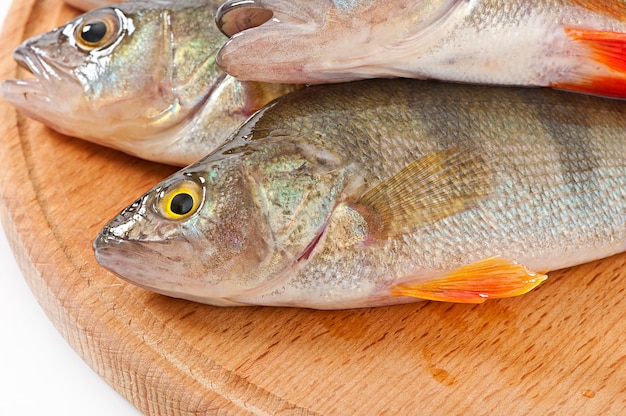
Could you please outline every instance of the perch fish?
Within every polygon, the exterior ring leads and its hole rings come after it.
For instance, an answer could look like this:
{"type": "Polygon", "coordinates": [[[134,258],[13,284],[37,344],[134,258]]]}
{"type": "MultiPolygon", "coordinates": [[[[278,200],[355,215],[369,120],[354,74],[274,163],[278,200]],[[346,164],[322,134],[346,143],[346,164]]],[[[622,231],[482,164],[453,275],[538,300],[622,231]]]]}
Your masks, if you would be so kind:
{"type": "MultiPolygon", "coordinates": [[[[25,114],[62,133],[114,148],[142,158],[182,166],[195,161],[211,152],[254,112],[273,99],[300,87],[292,85],[274,85],[237,81],[216,67],[215,54],[226,39],[214,25],[215,12],[221,1],[214,0],[156,1],[132,1],[94,10],[79,17],[56,29],[26,41],[14,51],[14,57],[20,65],[32,73],[35,77],[6,80],[0,87],[3,98],[25,114]]],[[[89,6],[84,2],[78,2],[84,7],[89,6]]]]}
{"type": "Polygon", "coordinates": [[[378,0],[228,0],[218,11],[217,24],[230,38],[218,55],[218,64],[227,72],[241,79],[271,82],[316,83],[340,82],[375,77],[406,77],[490,84],[547,86],[612,97],[626,97],[626,2],[621,0],[378,0]]]}
{"type": "Polygon", "coordinates": [[[310,87],[278,99],[251,117],[231,139],[213,153],[168,178],[130,205],[103,228],[93,243],[98,263],[127,281],[162,294],[215,305],[266,305],[334,309],[387,305],[423,299],[456,302],[478,302],[525,293],[546,279],[545,273],[626,251],[626,102],[552,90],[480,86],[399,79],[380,79],[310,87]]]}

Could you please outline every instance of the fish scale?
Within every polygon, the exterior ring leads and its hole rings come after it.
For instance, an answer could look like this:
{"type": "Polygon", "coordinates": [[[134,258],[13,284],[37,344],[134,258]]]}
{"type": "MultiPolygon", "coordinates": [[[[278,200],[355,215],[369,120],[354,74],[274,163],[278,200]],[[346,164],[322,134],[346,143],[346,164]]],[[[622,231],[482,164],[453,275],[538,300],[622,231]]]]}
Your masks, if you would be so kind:
{"type": "MultiPolygon", "coordinates": [[[[253,116],[222,148],[164,181],[155,189],[176,191],[179,184],[196,176],[208,178],[201,183],[212,211],[201,207],[182,222],[169,220],[154,209],[162,203],[156,190],[142,198],[148,220],[125,215],[112,220],[94,243],[97,261],[125,279],[164,294],[219,305],[255,304],[333,309],[383,305],[424,299],[471,302],[523,293],[544,279],[536,273],[572,266],[626,250],[626,102],[543,89],[522,89],[473,86],[409,80],[373,80],[314,87],[283,97],[253,116]],[[143,229],[147,235],[155,224],[166,224],[172,231],[168,244],[156,248],[177,251],[179,246],[207,247],[206,263],[193,266],[204,271],[187,278],[148,273],[128,260],[127,251],[154,253],[154,245],[131,238],[128,229],[143,229]],[[185,229],[204,230],[201,244],[194,243],[185,229]],[[228,232],[238,237],[215,234],[221,221],[228,221],[228,232]],[[241,263],[247,265],[232,272],[220,265],[241,263]],[[514,280],[526,289],[503,289],[514,280]]],[[[152,258],[159,271],[168,269],[162,258],[152,258]]]]}

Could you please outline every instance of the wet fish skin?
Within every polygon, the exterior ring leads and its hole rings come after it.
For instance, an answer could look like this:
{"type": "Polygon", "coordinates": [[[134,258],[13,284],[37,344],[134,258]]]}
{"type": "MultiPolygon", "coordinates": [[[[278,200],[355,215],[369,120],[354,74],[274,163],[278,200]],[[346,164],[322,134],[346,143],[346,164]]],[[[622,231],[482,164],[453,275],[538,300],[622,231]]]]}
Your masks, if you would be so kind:
{"type": "Polygon", "coordinates": [[[331,309],[377,306],[415,301],[422,298],[464,302],[496,297],[499,278],[517,274],[534,286],[544,278],[537,273],[571,266],[626,251],[626,102],[549,90],[488,87],[397,79],[317,86],[283,97],[253,116],[231,140],[212,154],[163,181],[108,223],[93,242],[97,262],[127,281],[162,294],[222,306],[253,304],[331,309]],[[164,213],[183,188],[194,189],[194,208],[176,220],[164,213]],[[487,284],[475,294],[467,288],[484,278],[487,284]]]}
{"type": "Polygon", "coordinates": [[[280,86],[238,81],[227,75],[215,65],[215,54],[225,39],[213,24],[215,11],[221,2],[217,0],[143,1],[136,0],[93,10],[54,30],[26,41],[15,50],[14,56],[18,63],[34,74],[35,78],[6,80],[0,87],[3,98],[25,114],[62,133],[114,148],[145,159],[182,166],[190,163],[209,153],[225,140],[248,116],[274,98],[300,87],[291,85],[280,86]],[[82,30],[100,21],[107,22],[109,29],[104,36],[102,45],[92,46],[80,40],[82,30]]]}
{"type": "Polygon", "coordinates": [[[231,37],[217,56],[218,63],[226,72],[241,79],[270,82],[317,83],[339,82],[378,77],[405,77],[489,84],[551,86],[588,93],[618,97],[626,97],[626,59],[619,52],[626,45],[626,3],[613,0],[559,0],[555,1],[501,0],[460,1],[456,0],[369,0],[349,1],[327,0],[228,0],[217,13],[217,24],[231,37]]]}

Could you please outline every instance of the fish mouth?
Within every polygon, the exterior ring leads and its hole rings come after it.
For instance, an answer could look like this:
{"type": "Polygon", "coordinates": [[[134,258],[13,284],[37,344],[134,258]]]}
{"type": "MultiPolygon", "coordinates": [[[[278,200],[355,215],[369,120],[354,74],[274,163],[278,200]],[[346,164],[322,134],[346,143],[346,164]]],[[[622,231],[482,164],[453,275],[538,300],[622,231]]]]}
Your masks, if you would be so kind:
{"type": "Polygon", "coordinates": [[[79,82],[71,76],[71,71],[47,60],[28,44],[23,44],[13,51],[13,57],[21,71],[18,72],[18,76],[22,76],[21,72],[26,72],[23,77],[4,80],[0,86],[0,94],[4,100],[10,103],[29,117],[49,125],[54,124],[53,120],[61,114],[68,118],[67,112],[71,110],[76,103],[76,98],[81,96],[82,88],[79,82]]]}
{"type": "Polygon", "coordinates": [[[19,67],[30,73],[33,77],[14,79],[6,79],[0,86],[0,92],[5,100],[15,104],[28,99],[34,99],[38,101],[49,101],[48,89],[46,87],[50,79],[50,75],[46,70],[44,64],[30,48],[26,47],[19,47],[13,52],[13,57],[19,67]]]}
{"type": "Polygon", "coordinates": [[[149,245],[138,242],[132,242],[111,232],[107,225],[97,236],[94,240],[92,246],[96,260],[100,266],[107,270],[122,280],[133,285],[152,292],[169,297],[183,299],[218,306],[247,306],[247,303],[224,297],[215,297],[203,295],[199,289],[191,290],[185,286],[185,282],[177,281],[176,277],[182,274],[181,267],[185,267],[181,260],[174,258],[169,258],[156,254],[149,245]]]}
{"type": "Polygon", "coordinates": [[[70,72],[56,66],[58,65],[47,61],[28,45],[22,45],[15,49],[13,53],[13,57],[19,67],[26,71],[33,76],[29,77],[16,79],[6,79],[0,86],[0,93],[5,100],[19,107],[29,114],[28,108],[21,108],[27,103],[38,102],[47,104],[51,104],[51,98],[55,96],[55,91],[60,85],[65,90],[68,86],[68,81],[72,81],[72,84],[76,84],[72,77],[65,75],[70,72]]]}
{"type": "Polygon", "coordinates": [[[215,18],[218,29],[225,35],[230,37],[242,31],[250,28],[259,26],[273,18],[274,14],[271,10],[257,6],[255,0],[240,0],[238,1],[228,1],[218,8],[215,18]]]}
{"type": "MultiPolygon", "coordinates": [[[[106,226],[97,236],[94,240],[92,246],[96,260],[100,265],[123,280],[148,290],[157,291],[168,285],[163,282],[159,285],[154,276],[165,275],[161,271],[163,265],[158,262],[153,261],[156,254],[150,248],[142,242],[130,241],[113,234],[106,226]]],[[[168,294],[173,292],[170,290],[168,294]]]]}
{"type": "Polygon", "coordinates": [[[228,0],[219,7],[216,13],[215,20],[217,26],[220,31],[228,37],[231,37],[245,30],[257,27],[272,22],[303,24],[314,22],[319,23],[317,18],[311,13],[296,5],[291,0],[287,1],[276,1],[272,2],[271,6],[266,4],[266,0],[228,0]]]}
{"type": "Polygon", "coordinates": [[[96,260],[99,265],[113,274],[122,280],[147,290],[158,292],[172,297],[175,292],[164,290],[159,291],[157,285],[154,284],[152,275],[158,273],[154,266],[153,262],[147,260],[141,251],[141,246],[133,245],[121,238],[112,234],[106,228],[100,232],[94,240],[92,246],[96,260]]]}

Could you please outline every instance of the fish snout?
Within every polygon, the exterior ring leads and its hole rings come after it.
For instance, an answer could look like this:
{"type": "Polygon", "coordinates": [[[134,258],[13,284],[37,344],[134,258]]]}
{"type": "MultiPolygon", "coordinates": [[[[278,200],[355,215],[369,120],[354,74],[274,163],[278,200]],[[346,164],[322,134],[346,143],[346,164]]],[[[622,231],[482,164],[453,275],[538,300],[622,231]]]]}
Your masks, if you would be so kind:
{"type": "Polygon", "coordinates": [[[109,228],[105,227],[97,236],[92,243],[95,259],[99,265],[123,280],[144,288],[155,291],[166,284],[160,283],[160,277],[169,275],[167,261],[162,261],[161,257],[147,247],[137,242],[128,241],[113,234],[109,228]]]}
{"type": "Polygon", "coordinates": [[[113,236],[105,229],[100,232],[93,241],[92,246],[97,262],[102,265],[104,263],[103,260],[106,256],[106,253],[113,247],[119,245],[120,242],[119,239],[113,236]]]}
{"type": "Polygon", "coordinates": [[[25,42],[19,46],[14,50],[12,55],[19,67],[29,72],[33,75],[38,78],[42,77],[47,78],[47,73],[38,55],[32,48],[30,42],[25,42]]]}
{"type": "Polygon", "coordinates": [[[112,234],[108,226],[101,230],[93,241],[92,248],[97,262],[103,267],[117,274],[117,269],[114,265],[119,262],[119,258],[123,258],[118,254],[124,251],[122,246],[123,242],[122,239],[112,234]]]}
{"type": "Polygon", "coordinates": [[[81,94],[83,90],[79,82],[72,76],[70,68],[63,66],[47,53],[48,49],[45,44],[46,36],[42,36],[27,40],[14,50],[12,56],[19,67],[27,71],[29,75],[15,79],[8,79],[2,85],[2,94],[5,99],[17,106],[32,117],[37,118],[50,105],[50,112],[58,111],[64,105],[70,106],[69,102],[74,103],[74,97],[81,94]],[[49,104],[55,102],[56,106],[49,104]],[[62,101],[59,97],[63,97],[62,101]]]}
{"type": "Polygon", "coordinates": [[[92,246],[97,258],[101,257],[102,254],[113,249],[119,249],[126,239],[124,234],[129,232],[123,230],[124,226],[120,220],[121,214],[114,219],[102,228],[94,240],[92,246]]]}

